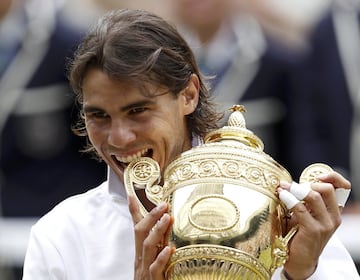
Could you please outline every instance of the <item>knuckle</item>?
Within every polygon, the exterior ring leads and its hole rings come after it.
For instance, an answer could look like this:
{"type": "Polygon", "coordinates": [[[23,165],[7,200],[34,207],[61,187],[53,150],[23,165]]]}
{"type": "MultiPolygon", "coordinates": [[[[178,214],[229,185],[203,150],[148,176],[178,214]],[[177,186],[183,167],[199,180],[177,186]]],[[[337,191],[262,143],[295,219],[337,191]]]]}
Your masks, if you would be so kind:
{"type": "Polygon", "coordinates": [[[342,222],[341,215],[337,215],[334,219],[333,221],[334,225],[334,226],[336,229],[340,226],[342,222]]]}
{"type": "Polygon", "coordinates": [[[139,224],[137,224],[134,226],[134,230],[135,234],[140,234],[138,233],[142,232],[142,229],[139,224]]]}
{"type": "Polygon", "coordinates": [[[327,222],[323,224],[323,229],[325,233],[331,234],[340,226],[341,222],[341,217],[337,215],[337,216],[329,218],[327,222]]]}
{"type": "Polygon", "coordinates": [[[323,192],[326,193],[330,193],[334,191],[334,187],[333,184],[329,183],[324,183],[323,188],[323,192]]]}
{"type": "Polygon", "coordinates": [[[341,187],[348,189],[351,189],[352,186],[350,181],[346,179],[344,179],[344,181],[341,187]]]}
{"type": "Polygon", "coordinates": [[[144,240],[143,245],[144,250],[146,250],[152,247],[151,246],[152,243],[148,238],[144,240]]]}
{"type": "Polygon", "coordinates": [[[314,201],[318,201],[322,200],[322,197],[320,193],[316,191],[312,191],[310,195],[309,196],[310,199],[314,201]]]}
{"type": "Polygon", "coordinates": [[[140,224],[142,223],[139,223],[134,226],[134,230],[135,236],[144,236],[144,237],[148,235],[148,233],[145,228],[140,224]]]}

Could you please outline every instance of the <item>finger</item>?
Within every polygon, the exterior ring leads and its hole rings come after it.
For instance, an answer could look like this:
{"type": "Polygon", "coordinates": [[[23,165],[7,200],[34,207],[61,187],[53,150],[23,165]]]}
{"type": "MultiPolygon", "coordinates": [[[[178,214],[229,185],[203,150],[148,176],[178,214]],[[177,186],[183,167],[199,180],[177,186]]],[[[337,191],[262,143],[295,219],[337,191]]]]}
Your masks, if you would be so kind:
{"type": "Polygon", "coordinates": [[[292,194],[300,201],[304,200],[304,199],[308,194],[311,190],[311,183],[307,182],[299,184],[295,182],[290,183],[286,181],[280,181],[280,187],[288,191],[292,194]]]}
{"type": "Polygon", "coordinates": [[[143,218],[142,214],[140,212],[139,206],[137,202],[135,197],[131,195],[128,196],[129,210],[130,212],[132,217],[133,223],[136,224],[142,220],[143,218]]]}
{"type": "MultiPolygon", "coordinates": [[[[335,194],[335,190],[332,184],[329,183],[319,182],[312,183],[308,182],[298,184],[294,181],[291,185],[286,182],[281,182],[280,186],[287,188],[296,198],[305,202],[305,206],[313,217],[320,222],[327,228],[336,228],[339,224],[341,220],[338,204],[335,194]]],[[[334,180],[340,180],[342,176],[333,175],[336,177],[328,177],[331,178],[338,178],[334,180]]]]}
{"type": "Polygon", "coordinates": [[[169,214],[165,213],[161,218],[154,228],[149,234],[148,237],[144,240],[143,249],[143,259],[145,266],[146,264],[150,265],[154,260],[159,251],[163,249],[165,237],[171,225],[171,219],[169,214]]]}
{"type": "Polygon", "coordinates": [[[164,273],[168,262],[175,249],[168,246],[166,246],[159,254],[156,259],[155,262],[152,263],[149,268],[151,280],[161,280],[165,279],[165,277],[164,273]]]}
{"type": "Polygon", "coordinates": [[[307,216],[307,221],[310,217],[323,220],[328,219],[327,210],[321,196],[318,192],[311,190],[303,200],[307,202],[307,207],[301,203],[299,199],[295,197],[295,195],[288,191],[284,189],[279,188],[279,197],[281,201],[285,204],[288,209],[293,211],[293,213],[297,216],[297,220],[300,222],[302,220],[299,215],[303,216],[307,216]],[[312,214],[307,210],[310,209],[311,213],[312,214]]]}
{"type": "Polygon", "coordinates": [[[301,201],[305,199],[306,196],[310,193],[311,189],[311,183],[309,182],[299,184],[295,182],[292,182],[292,183],[289,190],[297,199],[301,201]]]}
{"type": "MultiPolygon", "coordinates": [[[[294,195],[298,200],[306,202],[306,206],[309,208],[313,215],[317,213],[317,208],[319,212],[324,210],[323,204],[329,212],[334,212],[336,216],[338,213],[338,209],[336,201],[336,197],[334,197],[334,192],[335,190],[331,184],[326,183],[313,183],[307,182],[299,184],[295,182],[292,182],[289,188],[290,193],[294,195]],[[310,196],[311,191],[317,191],[321,196],[323,201],[321,201],[319,197],[314,193],[310,196]]],[[[289,185],[286,182],[281,185],[289,185]]]]}
{"type": "Polygon", "coordinates": [[[285,189],[279,188],[278,189],[279,195],[279,199],[284,203],[288,210],[289,210],[293,209],[296,204],[300,203],[300,202],[295,196],[285,189]]]}
{"type": "Polygon", "coordinates": [[[332,172],[325,174],[325,173],[318,176],[317,179],[323,182],[330,183],[335,187],[333,188],[338,188],[351,189],[351,185],[350,181],[344,178],[340,173],[336,172],[332,172]]]}
{"type": "Polygon", "coordinates": [[[336,199],[339,207],[344,207],[349,197],[351,190],[349,189],[341,188],[337,188],[335,191],[336,199]]]}
{"type": "MultiPolygon", "coordinates": [[[[285,182],[280,182],[280,186],[290,191],[296,198],[300,200],[304,200],[305,198],[311,190],[311,184],[313,183],[307,182],[299,184],[295,182],[290,183],[283,181],[285,182]]],[[[342,207],[344,207],[349,196],[351,190],[350,189],[340,188],[336,188],[335,192],[337,204],[337,206],[342,207]]],[[[339,182],[336,180],[338,180],[342,181],[340,177],[335,174],[334,174],[333,180],[330,181],[339,182]]],[[[327,205],[334,205],[336,204],[330,203],[324,203],[327,205]]],[[[330,189],[334,189],[333,185],[330,189]]],[[[346,181],[345,184],[346,186],[346,181]]]]}
{"type": "Polygon", "coordinates": [[[336,189],[335,192],[338,204],[338,206],[343,207],[344,207],[349,197],[351,190],[351,183],[340,174],[337,172],[331,172],[327,174],[323,174],[320,176],[318,176],[318,179],[323,182],[331,183],[334,187],[336,189]]]}
{"type": "Polygon", "coordinates": [[[296,200],[300,201],[304,201],[306,204],[306,208],[310,211],[312,216],[316,216],[319,220],[325,221],[330,218],[328,216],[328,210],[334,219],[338,219],[339,211],[337,206],[336,199],[334,195],[335,191],[331,184],[319,183],[309,183],[309,182],[298,184],[295,182],[290,183],[286,182],[280,182],[280,186],[286,190],[290,191],[287,193],[283,193],[282,195],[288,203],[287,207],[289,209],[293,208],[297,204],[296,200]],[[290,194],[294,196],[292,198],[290,194]]]}
{"type": "Polygon", "coordinates": [[[340,224],[341,220],[341,215],[336,196],[335,190],[332,184],[328,183],[313,183],[312,186],[313,191],[309,195],[305,200],[307,205],[311,210],[313,216],[316,216],[319,220],[321,216],[324,219],[323,222],[330,218],[333,226],[336,227],[340,224]]]}
{"type": "MultiPolygon", "coordinates": [[[[144,251],[143,253],[144,240],[147,238],[158,221],[167,210],[168,206],[165,202],[161,202],[160,204],[150,211],[148,215],[147,215],[138,222],[136,223],[134,227],[135,237],[135,244],[136,254],[137,258],[141,258],[141,259],[144,263],[144,251]]],[[[150,256],[153,257],[153,254],[150,256]]]]}
{"type": "Polygon", "coordinates": [[[150,211],[142,220],[141,222],[141,226],[149,230],[148,232],[155,226],[164,214],[165,213],[168,211],[168,204],[164,202],[160,202],[157,206],[150,211]]]}
{"type": "Polygon", "coordinates": [[[164,246],[167,246],[168,245],[169,237],[170,239],[171,229],[174,223],[174,218],[172,215],[170,218],[170,223],[168,228],[165,234],[164,239],[164,243],[163,241],[164,246]]]}
{"type": "Polygon", "coordinates": [[[139,267],[142,262],[142,245],[145,233],[139,234],[140,230],[136,230],[136,225],[140,223],[141,223],[142,219],[144,218],[140,212],[140,209],[137,201],[135,197],[131,195],[128,195],[129,210],[131,214],[134,226],[135,236],[135,267],[139,267]]]}
{"type": "Polygon", "coordinates": [[[306,224],[308,227],[313,220],[314,219],[307,209],[303,203],[299,200],[291,193],[285,189],[279,188],[278,189],[279,195],[279,199],[284,203],[287,208],[287,209],[291,210],[299,224],[306,224]]]}

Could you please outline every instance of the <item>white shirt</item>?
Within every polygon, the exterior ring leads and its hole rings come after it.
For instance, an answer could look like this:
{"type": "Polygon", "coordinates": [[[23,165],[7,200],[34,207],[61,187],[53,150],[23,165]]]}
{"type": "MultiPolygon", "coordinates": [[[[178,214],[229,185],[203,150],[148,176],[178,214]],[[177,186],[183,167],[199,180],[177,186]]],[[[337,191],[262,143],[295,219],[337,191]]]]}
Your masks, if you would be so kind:
{"type": "MultiPolygon", "coordinates": [[[[85,193],[71,197],[62,202],[42,218],[33,226],[25,259],[23,280],[97,280],[101,279],[108,280],[128,280],[133,279],[135,245],[132,220],[128,208],[128,204],[124,187],[113,172],[109,172],[109,179],[99,186],[85,193]]],[[[329,279],[342,280],[360,279],[353,262],[349,254],[339,240],[334,236],[327,245],[320,259],[317,271],[310,279],[329,280],[329,279]]],[[[280,268],[273,275],[272,279],[280,279],[280,268]]]]}

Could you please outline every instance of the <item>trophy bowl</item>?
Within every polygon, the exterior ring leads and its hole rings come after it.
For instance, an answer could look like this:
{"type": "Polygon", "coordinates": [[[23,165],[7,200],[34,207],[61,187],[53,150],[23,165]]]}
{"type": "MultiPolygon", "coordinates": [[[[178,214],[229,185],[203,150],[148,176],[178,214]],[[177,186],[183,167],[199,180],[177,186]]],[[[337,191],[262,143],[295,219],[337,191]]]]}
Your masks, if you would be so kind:
{"type": "Polygon", "coordinates": [[[169,262],[165,273],[166,279],[176,280],[255,279],[265,280],[270,279],[275,269],[284,264],[288,256],[288,242],[296,232],[296,226],[285,235],[284,220],[290,213],[278,198],[276,190],[280,181],[293,182],[288,171],[263,151],[264,144],[254,133],[247,129],[243,115],[244,108],[240,105],[234,105],[227,125],[208,134],[204,139],[204,143],[183,153],[168,166],[163,174],[163,186],[159,185],[160,179],[159,164],[150,158],[140,158],[131,162],[125,171],[124,181],[128,193],[136,197],[144,216],[148,212],[136,196],[135,189],[144,188],[149,200],[156,204],[163,200],[170,205],[169,214],[175,218],[168,243],[176,249],[169,262]]]}

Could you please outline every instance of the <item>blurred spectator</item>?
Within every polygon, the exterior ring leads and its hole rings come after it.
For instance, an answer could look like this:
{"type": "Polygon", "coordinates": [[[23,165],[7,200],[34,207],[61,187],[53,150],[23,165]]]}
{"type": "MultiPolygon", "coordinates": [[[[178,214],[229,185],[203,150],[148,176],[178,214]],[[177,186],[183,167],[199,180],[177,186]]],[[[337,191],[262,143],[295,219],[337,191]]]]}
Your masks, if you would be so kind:
{"type": "Polygon", "coordinates": [[[280,0],[234,0],[241,6],[251,12],[257,19],[264,29],[266,33],[282,41],[283,43],[292,48],[304,47],[307,43],[307,38],[308,32],[312,29],[314,25],[322,15],[329,5],[330,0],[290,0],[286,1],[280,0]]]}
{"type": "Polygon", "coordinates": [[[264,9],[260,14],[255,12],[261,9],[248,6],[252,1],[220,0],[172,0],[175,15],[181,31],[193,49],[197,59],[205,74],[215,76],[211,83],[213,96],[220,105],[220,109],[227,109],[234,103],[243,103],[247,109],[246,117],[247,127],[254,131],[265,143],[265,151],[287,167],[287,150],[291,144],[287,141],[287,104],[289,84],[289,75],[294,66],[302,56],[303,47],[291,48],[272,33],[265,32],[263,27],[259,23],[259,17],[264,15],[264,9]]]}
{"type": "MultiPolygon", "coordinates": [[[[83,33],[66,23],[57,15],[63,0],[0,0],[0,217],[40,217],[60,201],[73,194],[85,191],[92,185],[96,185],[106,177],[105,166],[78,152],[85,143],[71,132],[71,125],[78,112],[73,103],[73,96],[69,89],[65,69],[66,58],[70,56],[83,33]]],[[[21,261],[13,263],[12,251],[5,254],[0,256],[0,280],[21,279],[21,261]]],[[[5,232],[0,228],[0,235],[5,232]]],[[[7,239],[16,240],[12,237],[7,239]]]]}
{"type": "Polygon", "coordinates": [[[310,51],[305,62],[298,67],[293,88],[293,96],[291,100],[290,120],[293,120],[291,126],[294,133],[291,139],[295,149],[289,151],[293,160],[291,164],[293,169],[299,172],[305,166],[312,162],[319,161],[327,163],[346,175],[352,182],[353,187],[351,195],[352,201],[360,205],[360,173],[358,172],[360,164],[360,25],[360,0],[335,0],[329,10],[319,22],[310,37],[310,51]]]}
{"type": "Polygon", "coordinates": [[[41,216],[50,210],[57,203],[70,195],[84,191],[92,185],[96,185],[106,177],[105,166],[78,152],[85,143],[71,132],[71,125],[78,112],[73,103],[73,96],[69,89],[65,69],[66,59],[70,56],[82,34],[60,19],[57,12],[62,2],[53,0],[1,0],[0,9],[0,131],[1,135],[0,166],[1,207],[2,215],[8,217],[21,216],[41,216]]]}
{"type": "Polygon", "coordinates": [[[65,20],[72,23],[81,28],[89,29],[89,25],[93,25],[96,20],[104,13],[112,9],[126,8],[135,9],[142,9],[150,11],[160,15],[165,18],[169,18],[169,9],[168,0],[66,0],[62,9],[62,14],[67,19],[65,20]]]}

